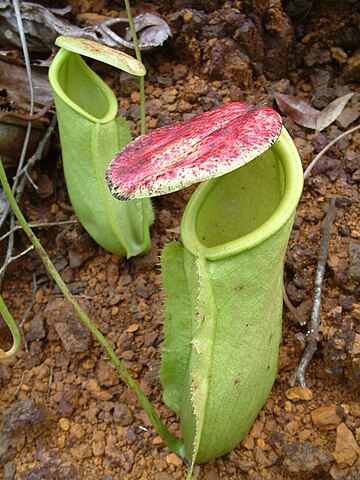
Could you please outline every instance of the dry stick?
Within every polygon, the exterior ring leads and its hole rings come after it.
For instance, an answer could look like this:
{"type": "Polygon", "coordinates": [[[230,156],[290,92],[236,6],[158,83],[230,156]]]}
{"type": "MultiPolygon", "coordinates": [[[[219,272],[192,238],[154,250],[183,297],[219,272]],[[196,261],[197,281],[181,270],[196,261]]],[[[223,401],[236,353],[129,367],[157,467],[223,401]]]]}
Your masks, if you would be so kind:
{"type": "Polygon", "coordinates": [[[55,101],[51,100],[47,102],[46,102],[42,108],[36,114],[32,115],[19,113],[20,112],[10,111],[0,112],[0,121],[1,121],[6,118],[14,118],[26,121],[31,121],[31,122],[39,119],[45,116],[53,106],[55,101]]]}
{"type": "MultiPolygon", "coordinates": [[[[337,212],[335,205],[335,197],[330,202],[327,214],[322,223],[323,237],[319,253],[316,275],[314,283],[314,300],[311,314],[310,329],[307,334],[307,347],[306,347],[297,369],[292,376],[289,382],[292,387],[298,381],[303,388],[306,388],[305,373],[308,366],[317,348],[318,336],[320,317],[321,295],[322,286],[327,258],[330,239],[332,222],[336,218],[337,212]]],[[[354,132],[360,128],[360,124],[334,138],[328,145],[324,147],[312,161],[304,172],[304,180],[306,179],[314,167],[329,148],[342,138],[354,132]]],[[[293,314],[295,309],[292,305],[289,299],[288,300],[292,307],[290,310],[293,314]]],[[[288,303],[285,304],[289,307],[288,303]]]]}
{"type": "MultiPolygon", "coordinates": [[[[331,199],[330,206],[328,213],[323,221],[322,228],[324,230],[323,237],[319,253],[318,263],[314,285],[314,300],[311,314],[310,329],[307,334],[307,345],[304,352],[297,369],[291,377],[289,382],[292,387],[298,381],[303,388],[306,388],[305,372],[316,350],[318,340],[320,317],[321,291],[327,258],[331,232],[331,225],[336,216],[337,212],[335,208],[335,200],[331,199]],[[332,209],[331,204],[334,204],[332,209]]],[[[304,181],[308,177],[311,171],[315,166],[323,155],[337,142],[347,135],[354,132],[360,128],[360,124],[340,134],[320,151],[312,161],[304,172],[304,181]]],[[[295,308],[290,301],[287,295],[284,286],[284,299],[285,303],[293,315],[297,318],[297,313],[295,308]]],[[[304,323],[298,322],[302,325],[304,323]]]]}
{"type": "Polygon", "coordinates": [[[319,340],[320,311],[321,301],[322,286],[328,254],[329,245],[331,237],[332,225],[337,216],[338,212],[335,206],[336,201],[336,197],[331,197],[328,203],[326,215],[321,225],[322,237],[321,245],[319,251],[316,274],[314,284],[314,296],[313,305],[311,313],[310,328],[306,335],[307,335],[307,345],[297,369],[292,376],[289,383],[293,387],[298,380],[302,388],[306,388],[305,373],[306,369],[310,362],[317,348],[317,344],[319,340]]]}
{"type": "Polygon", "coordinates": [[[81,321],[85,326],[94,336],[103,348],[114,365],[119,375],[124,382],[133,392],[141,404],[159,435],[167,446],[183,459],[185,455],[183,441],[178,438],[169,431],[158,416],[152,404],[143,392],[137,383],[128,372],[106,339],[103,335],[92,322],[86,313],[80,306],[71,293],[52,263],[44,248],[29,226],[20,210],[9,185],[2,162],[0,160],[0,179],[15,215],[22,226],[26,234],[37,251],[48,273],[54,280],[62,293],[81,321]]]}
{"type": "Polygon", "coordinates": [[[360,124],[344,132],[338,136],[334,139],[319,152],[309,165],[304,172],[304,180],[307,178],[311,171],[325,153],[330,148],[337,142],[344,137],[354,132],[360,128],[360,124]]]}
{"type": "MultiPolygon", "coordinates": [[[[49,222],[28,222],[29,227],[34,228],[42,228],[58,226],[62,226],[74,224],[79,224],[79,220],[65,220],[67,221],[49,222]]],[[[16,224],[13,229],[9,231],[2,236],[0,238],[0,242],[2,241],[12,234],[12,233],[22,229],[22,225],[16,224]]]]}
{"type": "Polygon", "coordinates": [[[283,285],[283,300],[288,309],[294,317],[299,323],[301,325],[305,325],[307,322],[305,318],[300,314],[291,302],[287,294],[285,287],[285,285],[283,285]]]}

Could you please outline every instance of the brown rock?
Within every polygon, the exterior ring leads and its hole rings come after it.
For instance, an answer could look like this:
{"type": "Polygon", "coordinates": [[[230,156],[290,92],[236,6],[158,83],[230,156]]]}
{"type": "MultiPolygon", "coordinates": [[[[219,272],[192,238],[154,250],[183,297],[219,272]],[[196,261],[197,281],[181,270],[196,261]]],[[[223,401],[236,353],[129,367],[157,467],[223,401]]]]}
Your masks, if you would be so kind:
{"type": "Polygon", "coordinates": [[[166,462],[169,464],[173,465],[177,467],[179,467],[181,466],[183,462],[182,461],[175,453],[171,453],[165,457],[166,462]]]}
{"type": "Polygon", "coordinates": [[[114,386],[119,384],[120,379],[118,374],[113,365],[108,361],[103,360],[99,360],[97,367],[97,378],[99,383],[101,387],[109,387],[114,386]]]}
{"type": "Polygon", "coordinates": [[[110,392],[101,388],[97,381],[94,379],[90,379],[84,383],[84,387],[88,389],[92,396],[98,400],[105,401],[106,401],[110,400],[113,396],[114,395],[110,392]]]}
{"type": "Polygon", "coordinates": [[[115,404],[113,416],[115,422],[122,426],[127,426],[131,424],[132,424],[134,419],[131,411],[127,405],[123,404],[115,404]]]}
{"type": "Polygon", "coordinates": [[[312,399],[312,392],[310,389],[306,388],[305,389],[298,386],[297,386],[289,388],[286,392],[286,397],[290,400],[294,401],[301,400],[308,401],[312,399]]]}
{"type": "Polygon", "coordinates": [[[85,433],[84,429],[81,424],[77,423],[74,423],[71,427],[69,433],[68,441],[71,445],[75,444],[85,436],[85,433]]]}
{"type": "Polygon", "coordinates": [[[354,465],[359,458],[360,454],[360,448],[357,443],[352,433],[345,424],[346,423],[341,423],[337,428],[337,432],[335,449],[332,455],[340,468],[345,468],[354,465]]]}
{"type": "MultiPolygon", "coordinates": [[[[70,353],[81,353],[85,351],[89,348],[91,341],[91,335],[87,329],[83,325],[73,310],[65,299],[61,298],[56,298],[48,303],[45,310],[45,314],[49,324],[53,324],[61,340],[65,350],[70,353]]],[[[87,301],[81,301],[81,306],[88,312],[92,312],[91,304],[87,301]]]]}
{"type": "Polygon", "coordinates": [[[339,408],[335,405],[326,406],[320,407],[311,412],[311,418],[314,426],[322,430],[330,430],[334,429],[342,422],[343,418],[339,413],[341,413],[339,408]]]}

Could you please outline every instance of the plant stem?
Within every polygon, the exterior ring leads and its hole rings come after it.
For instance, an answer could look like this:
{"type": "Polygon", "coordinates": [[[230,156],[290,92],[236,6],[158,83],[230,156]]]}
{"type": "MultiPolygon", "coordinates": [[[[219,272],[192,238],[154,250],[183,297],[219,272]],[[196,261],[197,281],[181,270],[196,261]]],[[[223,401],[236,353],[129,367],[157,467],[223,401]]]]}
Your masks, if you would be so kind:
{"type": "MultiPolygon", "coordinates": [[[[133,21],[129,0],[124,0],[126,10],[133,41],[136,58],[138,61],[142,63],[142,59],[135,28],[133,21]]],[[[146,128],[145,119],[145,88],[144,77],[140,77],[140,123],[141,121],[140,128],[140,132],[142,136],[145,132],[146,128]]]]}
{"type": "Polygon", "coordinates": [[[0,179],[6,194],[14,213],[26,234],[39,255],[48,273],[53,279],[81,321],[94,336],[103,348],[113,363],[119,375],[124,382],[133,392],[145,410],[154,427],[167,446],[182,458],[184,457],[183,446],[183,441],[172,434],[166,427],[156,413],[154,407],[135,381],[130,375],[117,356],[115,352],[102,334],[96,327],[85,312],[74,298],[52,263],[44,248],[27,223],[13,195],[4,170],[3,164],[0,159],[0,179]]]}
{"type": "Polygon", "coordinates": [[[5,352],[0,348],[0,360],[14,356],[18,351],[20,347],[21,343],[21,334],[19,329],[9,311],[1,295],[0,296],[0,311],[3,317],[5,322],[10,330],[13,338],[13,345],[11,349],[5,352]]]}

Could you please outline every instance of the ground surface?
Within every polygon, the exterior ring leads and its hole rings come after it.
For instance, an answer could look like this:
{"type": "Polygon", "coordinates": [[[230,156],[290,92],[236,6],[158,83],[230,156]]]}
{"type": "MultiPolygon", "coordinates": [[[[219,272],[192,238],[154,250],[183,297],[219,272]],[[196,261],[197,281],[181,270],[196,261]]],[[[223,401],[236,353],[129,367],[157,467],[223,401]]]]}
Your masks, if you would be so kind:
{"type": "MultiPolygon", "coordinates": [[[[279,370],[273,391],[250,432],[235,450],[222,458],[195,468],[195,479],[359,479],[360,404],[359,399],[360,364],[359,245],[360,240],[358,189],[360,132],[339,141],[322,159],[305,184],[285,262],[285,283],[289,298],[300,314],[309,319],[313,293],[313,285],[321,235],[321,223],[329,197],[337,196],[338,215],[333,227],[322,297],[320,345],[306,375],[309,391],[289,390],[289,380],[301,356],[307,330],[285,308],[279,370]]],[[[3,286],[3,296],[18,323],[30,308],[24,327],[26,345],[14,360],[0,364],[0,406],[2,414],[0,461],[4,479],[167,480],[185,478],[186,469],[180,460],[165,447],[131,393],[122,383],[102,350],[79,325],[57,289],[48,278],[36,254],[32,253],[9,266],[3,286]]],[[[268,38],[269,42],[252,50],[242,37],[244,53],[218,71],[219,57],[232,50],[230,39],[237,38],[226,19],[241,2],[223,2],[222,21],[210,21],[194,10],[179,13],[182,2],[178,1],[170,12],[158,2],[154,3],[168,20],[174,32],[174,38],[169,46],[145,56],[148,72],[146,83],[147,105],[147,125],[150,129],[187,118],[196,113],[236,100],[274,105],[272,90],[303,97],[321,110],[333,99],[356,89],[355,81],[359,71],[354,44],[355,3],[342,1],[343,18],[334,18],[334,2],[321,2],[307,14],[306,2],[285,2],[292,19],[284,16],[278,4],[270,13],[251,10],[251,2],[245,2],[244,14],[249,26],[267,18],[268,26],[256,39],[268,38]],[[275,66],[276,48],[286,56],[275,66]],[[218,26],[219,30],[204,29],[204,25],[218,26]]],[[[171,429],[179,434],[178,420],[163,404],[158,376],[162,338],[162,293],[158,259],[164,244],[178,237],[181,215],[192,190],[154,199],[155,221],[151,230],[153,247],[146,255],[128,260],[109,254],[96,245],[78,224],[36,230],[61,275],[155,405],[161,417],[171,429]]],[[[61,168],[61,158],[55,140],[50,154],[33,172],[34,180],[51,187],[41,195],[28,186],[21,206],[30,221],[62,221],[76,218],[70,208],[61,168]]],[[[288,117],[283,121],[294,139],[305,166],[330,141],[348,127],[339,121],[319,134],[297,125],[288,117]]],[[[130,121],[135,133],[139,115],[138,94],[133,84],[106,70],[101,74],[119,94],[120,112],[130,121]]],[[[221,2],[198,2],[209,15],[217,10],[221,2]]],[[[1,347],[10,346],[10,339],[4,326],[0,323],[1,347]]],[[[27,246],[27,240],[20,232],[16,238],[17,252],[27,246]]],[[[88,11],[85,2],[73,2],[80,14],[88,11]]],[[[354,112],[359,102],[359,94],[355,94],[348,107],[354,112]]],[[[190,10],[194,2],[183,2],[190,10]]],[[[101,1],[103,14],[108,12],[101,1]]]]}

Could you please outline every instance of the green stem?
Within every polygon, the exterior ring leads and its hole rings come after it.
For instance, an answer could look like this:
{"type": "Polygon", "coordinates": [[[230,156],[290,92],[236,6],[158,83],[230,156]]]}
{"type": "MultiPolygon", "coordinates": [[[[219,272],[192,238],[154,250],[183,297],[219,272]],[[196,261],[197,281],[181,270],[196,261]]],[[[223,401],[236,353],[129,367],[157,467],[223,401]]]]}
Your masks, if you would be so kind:
{"type": "Polygon", "coordinates": [[[21,335],[19,329],[9,311],[4,301],[2,296],[0,294],[0,311],[7,325],[11,332],[13,339],[13,345],[11,349],[5,352],[0,348],[0,360],[14,356],[19,350],[21,343],[21,335]]]}
{"type": "Polygon", "coordinates": [[[38,253],[46,269],[55,282],[66,299],[72,307],[79,318],[89,331],[93,334],[105,351],[113,363],[119,375],[124,382],[133,392],[145,410],[154,427],[167,446],[183,459],[184,456],[183,445],[183,441],[172,434],[166,427],[158,416],[153,406],[135,381],[130,375],[119,359],[116,354],[100,331],[96,327],[74,298],[59,274],[55,268],[45,250],[36,236],[28,225],[13,195],[5,173],[1,159],[0,162],[0,179],[10,204],[25,233],[38,253]]]}
{"type": "MultiPolygon", "coordinates": [[[[138,61],[142,63],[142,59],[141,54],[139,47],[137,36],[134,25],[129,0],[124,0],[126,10],[130,28],[132,35],[134,46],[136,58],[138,61]]],[[[142,136],[145,132],[146,128],[145,117],[145,86],[144,77],[140,77],[140,123],[141,121],[140,128],[140,132],[142,136]]]]}

